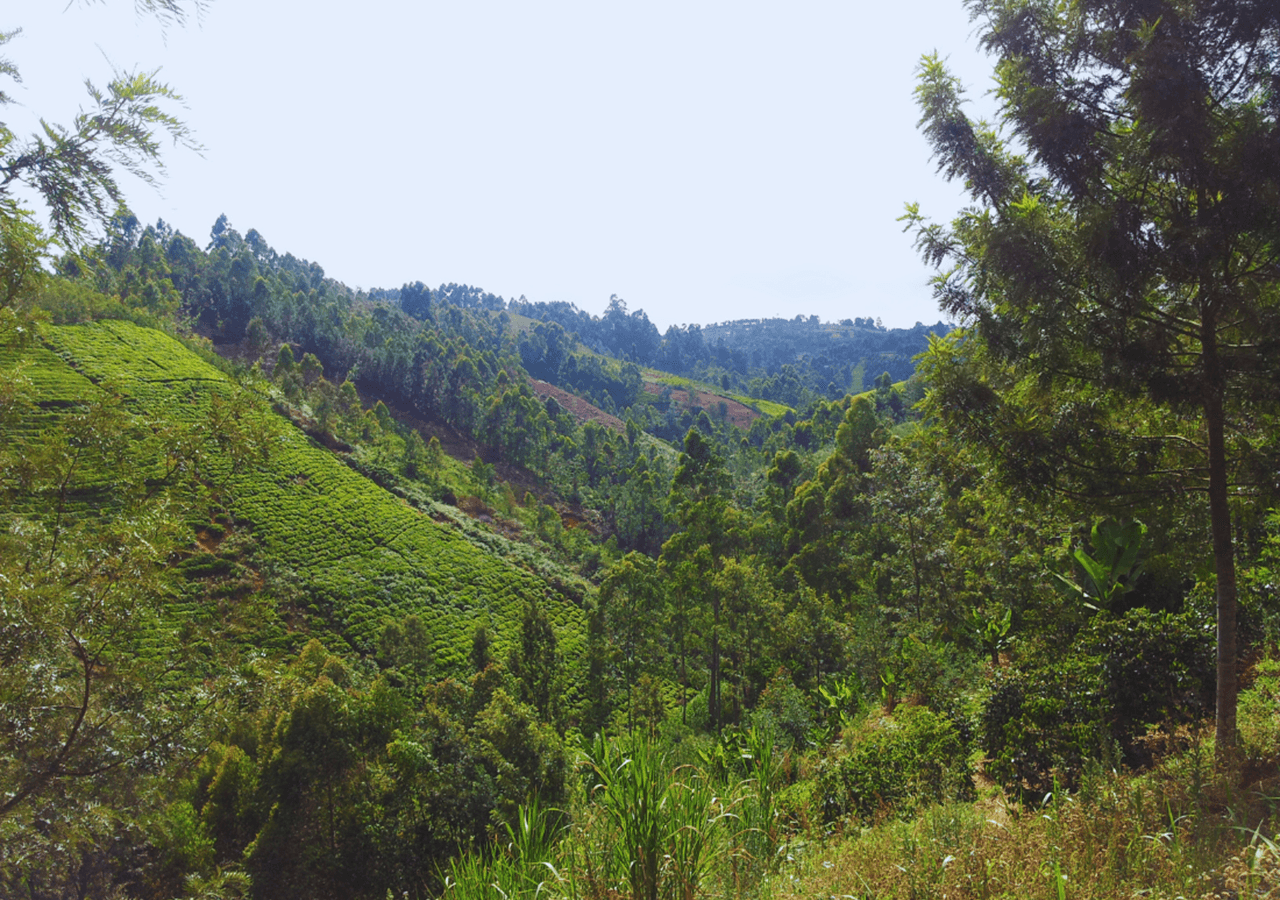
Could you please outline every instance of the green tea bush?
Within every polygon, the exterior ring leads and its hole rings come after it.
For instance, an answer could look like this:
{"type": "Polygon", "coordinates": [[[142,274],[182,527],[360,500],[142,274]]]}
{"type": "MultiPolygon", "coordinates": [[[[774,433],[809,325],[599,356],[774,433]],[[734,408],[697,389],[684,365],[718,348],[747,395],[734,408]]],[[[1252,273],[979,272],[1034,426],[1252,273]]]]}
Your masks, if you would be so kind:
{"type": "Polygon", "coordinates": [[[1149,722],[1176,723],[1196,719],[1212,712],[1215,676],[1213,621],[1196,619],[1191,613],[1175,614],[1136,608],[1118,617],[1096,616],[1076,643],[1099,662],[1101,678],[1109,708],[1109,736],[1123,747],[1130,763],[1147,763],[1133,741],[1144,733],[1149,722]]]}
{"type": "Polygon", "coordinates": [[[969,750],[950,721],[925,707],[900,705],[892,716],[867,719],[844,738],[850,749],[823,760],[818,767],[814,800],[820,805],[822,820],[829,823],[848,819],[868,823],[886,814],[908,817],[924,805],[972,798],[974,794],[969,750]]]}
{"type": "MultiPolygon", "coordinates": [[[[44,331],[45,344],[3,350],[0,367],[19,365],[39,406],[24,412],[21,424],[32,436],[105,386],[123,399],[122,414],[157,422],[202,423],[207,438],[192,456],[230,517],[225,524],[252,533],[261,552],[256,564],[265,571],[287,572],[299,608],[312,612],[311,632],[340,638],[334,644],[374,653],[386,621],[418,616],[429,638],[428,650],[439,673],[465,671],[474,627],[481,621],[495,622],[495,652],[502,653],[516,641],[521,612],[528,601],[541,599],[566,659],[577,660],[585,637],[585,621],[579,605],[587,588],[531,549],[483,531],[460,515],[437,522],[436,511],[420,509],[366,479],[282,420],[250,392],[241,391],[225,373],[169,335],[125,321],[105,320],[85,325],[48,326],[44,331]],[[262,451],[251,458],[234,458],[225,451],[229,429],[260,430],[262,451]]],[[[77,509],[91,513],[110,498],[110,481],[91,471],[82,477],[85,487],[73,498],[77,509]]],[[[197,553],[179,568],[188,579],[224,577],[233,572],[229,560],[197,553]]],[[[579,693],[580,674],[575,665],[566,673],[568,694],[579,693]]],[[[162,476],[163,459],[140,460],[162,476]]]]}
{"type": "Polygon", "coordinates": [[[998,670],[981,714],[980,731],[981,748],[987,757],[986,773],[1014,794],[1041,797],[1053,788],[1055,772],[1071,787],[1086,761],[1100,757],[1106,744],[1109,706],[1097,659],[1066,654],[1041,666],[998,670]]]}

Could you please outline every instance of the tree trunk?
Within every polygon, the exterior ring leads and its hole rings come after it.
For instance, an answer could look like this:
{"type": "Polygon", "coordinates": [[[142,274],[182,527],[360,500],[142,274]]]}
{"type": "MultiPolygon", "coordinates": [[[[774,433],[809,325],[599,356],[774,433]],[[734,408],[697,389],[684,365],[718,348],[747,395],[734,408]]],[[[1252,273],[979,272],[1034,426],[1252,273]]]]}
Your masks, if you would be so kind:
{"type": "Polygon", "coordinates": [[[720,659],[719,636],[720,602],[718,595],[712,598],[713,616],[713,624],[711,638],[710,669],[710,677],[708,702],[710,723],[714,731],[718,734],[720,730],[720,659]]]}
{"type": "Polygon", "coordinates": [[[1220,761],[1236,742],[1237,679],[1236,674],[1236,642],[1237,598],[1231,515],[1229,506],[1226,452],[1225,448],[1224,379],[1217,350],[1214,316],[1206,315],[1202,324],[1202,341],[1206,377],[1204,411],[1207,432],[1209,479],[1209,509],[1216,579],[1217,635],[1215,722],[1216,753],[1220,761]]]}

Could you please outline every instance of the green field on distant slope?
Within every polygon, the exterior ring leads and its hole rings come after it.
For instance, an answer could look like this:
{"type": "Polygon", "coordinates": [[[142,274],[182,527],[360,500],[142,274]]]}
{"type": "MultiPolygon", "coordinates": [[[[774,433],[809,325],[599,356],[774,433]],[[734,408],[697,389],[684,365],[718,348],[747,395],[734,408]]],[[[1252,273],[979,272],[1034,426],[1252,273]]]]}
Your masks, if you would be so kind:
{"type": "MultiPolygon", "coordinates": [[[[228,507],[237,526],[251,528],[267,560],[292,583],[302,606],[321,616],[329,629],[359,651],[370,651],[385,620],[418,613],[434,635],[432,648],[443,673],[463,674],[475,626],[487,623],[501,652],[516,641],[525,602],[540,601],[557,627],[561,651],[568,660],[580,655],[586,623],[580,608],[532,573],[483,549],[454,528],[436,521],[355,472],[273,412],[264,399],[252,405],[272,434],[266,458],[232,473],[226,460],[220,463],[231,487],[228,507]]],[[[105,321],[91,325],[48,327],[44,347],[5,355],[0,366],[21,362],[40,406],[25,431],[29,434],[107,380],[137,414],[153,418],[197,414],[219,392],[228,397],[237,389],[231,379],[170,336],[125,322],[105,321]]]]}

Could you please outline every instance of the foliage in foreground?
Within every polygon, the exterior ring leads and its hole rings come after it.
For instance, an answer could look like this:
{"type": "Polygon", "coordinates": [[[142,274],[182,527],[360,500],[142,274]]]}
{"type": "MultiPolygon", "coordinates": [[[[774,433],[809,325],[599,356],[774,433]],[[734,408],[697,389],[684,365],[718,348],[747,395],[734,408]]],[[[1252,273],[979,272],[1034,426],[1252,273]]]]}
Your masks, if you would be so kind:
{"type": "Polygon", "coordinates": [[[1008,805],[993,795],[976,802],[940,802],[901,807],[882,805],[875,820],[837,832],[799,829],[794,818],[780,831],[788,804],[777,799],[786,774],[772,762],[757,766],[744,754],[745,766],[676,765],[657,746],[597,741],[581,759],[585,779],[571,815],[533,803],[521,807],[517,825],[504,827],[490,844],[451,863],[445,881],[444,898],[634,898],[640,900],[702,896],[923,898],[944,896],[964,900],[1029,897],[1109,898],[1134,895],[1171,898],[1263,897],[1280,888],[1280,855],[1275,841],[1277,776],[1240,788],[1241,771],[1214,770],[1212,741],[1183,729],[1164,745],[1160,764],[1140,776],[1092,765],[1075,792],[1057,788],[1033,803],[1008,805]]]}
{"type": "Polygon", "coordinates": [[[950,804],[927,809],[914,821],[894,821],[815,846],[785,881],[775,883],[777,897],[801,898],[839,896],[898,898],[948,897],[963,900],[1030,897],[1075,898],[1086,900],[1133,896],[1172,898],[1272,897],[1280,887],[1280,859],[1276,844],[1275,778],[1244,791],[1237,786],[1239,773],[1214,775],[1212,743],[1195,743],[1144,776],[1121,775],[1094,765],[1077,792],[1053,791],[1034,804],[1008,806],[991,799],[974,804],[950,804]]]}

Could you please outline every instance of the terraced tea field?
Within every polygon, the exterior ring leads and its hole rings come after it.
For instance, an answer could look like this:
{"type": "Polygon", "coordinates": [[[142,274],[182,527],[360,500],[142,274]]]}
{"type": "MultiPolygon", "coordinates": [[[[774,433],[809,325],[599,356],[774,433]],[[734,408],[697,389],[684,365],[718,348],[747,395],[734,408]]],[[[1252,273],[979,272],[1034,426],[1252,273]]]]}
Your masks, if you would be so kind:
{"type": "Polygon", "coordinates": [[[327,452],[312,446],[298,431],[282,433],[266,465],[235,480],[234,514],[249,523],[270,556],[297,574],[298,584],[308,589],[310,608],[326,617],[357,649],[369,649],[388,615],[395,618],[417,613],[429,623],[436,660],[448,670],[460,670],[465,664],[476,624],[489,623],[503,646],[514,640],[526,600],[543,601],[560,631],[567,653],[576,653],[585,622],[578,607],[559,596],[533,574],[486,553],[455,530],[437,522],[347,468],[327,452]]]}
{"type": "MultiPolygon", "coordinates": [[[[254,398],[246,408],[268,440],[267,452],[236,469],[212,447],[207,449],[209,469],[228,485],[227,507],[236,527],[251,529],[261,548],[260,556],[284,575],[302,605],[321,617],[331,633],[362,653],[371,650],[385,621],[416,613],[426,620],[432,635],[432,649],[443,673],[463,673],[476,625],[488,624],[500,659],[516,640],[525,602],[540,601],[557,627],[561,651],[571,661],[582,654],[586,622],[579,607],[536,574],[490,552],[452,526],[437,521],[358,474],[268,409],[267,398],[254,398]]],[[[20,433],[33,433],[105,384],[125,398],[128,409],[151,420],[208,421],[210,405],[241,390],[229,377],[166,334],[124,322],[106,321],[91,325],[49,327],[45,346],[0,358],[0,369],[21,362],[40,405],[20,433]]]]}

